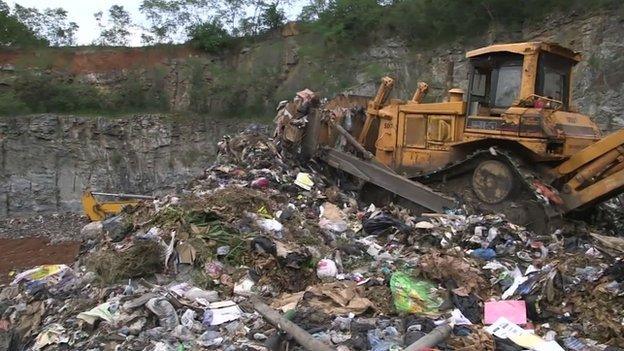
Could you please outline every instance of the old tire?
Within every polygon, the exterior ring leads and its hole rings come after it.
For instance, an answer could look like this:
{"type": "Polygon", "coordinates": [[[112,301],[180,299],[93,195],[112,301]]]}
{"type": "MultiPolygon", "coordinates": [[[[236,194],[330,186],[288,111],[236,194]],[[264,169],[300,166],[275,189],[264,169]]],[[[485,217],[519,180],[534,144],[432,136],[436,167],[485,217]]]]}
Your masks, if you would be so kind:
{"type": "Polygon", "coordinates": [[[496,160],[487,160],[481,162],[475,169],[473,173],[472,182],[473,191],[480,200],[488,204],[496,204],[501,202],[510,198],[514,189],[514,172],[506,163],[496,160]]]}

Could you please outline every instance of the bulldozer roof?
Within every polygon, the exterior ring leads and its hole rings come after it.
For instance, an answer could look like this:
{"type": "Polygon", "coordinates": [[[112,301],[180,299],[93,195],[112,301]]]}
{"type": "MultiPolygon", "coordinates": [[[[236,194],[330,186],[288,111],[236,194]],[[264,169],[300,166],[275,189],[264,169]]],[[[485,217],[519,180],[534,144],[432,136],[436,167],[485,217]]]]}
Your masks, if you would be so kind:
{"type": "Polygon", "coordinates": [[[525,55],[531,54],[540,51],[544,51],[552,53],[556,55],[564,57],[577,62],[581,62],[581,54],[572,50],[559,45],[555,43],[541,42],[525,42],[523,43],[497,44],[477,49],[467,52],[466,57],[471,58],[487,54],[499,52],[507,52],[525,55]]]}

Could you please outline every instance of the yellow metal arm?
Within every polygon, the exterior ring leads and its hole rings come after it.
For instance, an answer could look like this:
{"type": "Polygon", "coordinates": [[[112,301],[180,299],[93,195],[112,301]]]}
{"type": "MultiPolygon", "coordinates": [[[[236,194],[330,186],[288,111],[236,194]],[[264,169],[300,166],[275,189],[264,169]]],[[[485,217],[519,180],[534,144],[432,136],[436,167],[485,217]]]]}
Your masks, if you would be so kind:
{"type": "MultiPolygon", "coordinates": [[[[85,191],[82,196],[82,202],[84,213],[88,216],[91,221],[99,221],[103,220],[108,216],[118,214],[127,206],[135,206],[139,203],[140,199],[146,199],[151,197],[144,196],[140,196],[137,198],[133,199],[99,202],[91,191],[85,191]]],[[[105,194],[109,196],[118,196],[118,194],[105,194]]]]}

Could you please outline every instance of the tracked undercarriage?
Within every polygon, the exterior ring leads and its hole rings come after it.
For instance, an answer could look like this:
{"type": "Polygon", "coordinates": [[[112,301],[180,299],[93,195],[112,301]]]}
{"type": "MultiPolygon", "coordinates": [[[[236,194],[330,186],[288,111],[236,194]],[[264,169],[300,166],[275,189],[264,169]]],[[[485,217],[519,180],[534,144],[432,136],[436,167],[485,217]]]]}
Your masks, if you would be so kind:
{"type": "Polygon", "coordinates": [[[496,148],[491,148],[487,150],[479,150],[468,157],[443,168],[411,179],[422,183],[449,196],[454,196],[471,213],[504,213],[510,221],[530,228],[538,232],[544,232],[561,217],[562,212],[553,201],[557,201],[544,195],[545,185],[525,162],[509,153],[496,148]]]}
{"type": "Polygon", "coordinates": [[[531,227],[540,232],[547,231],[554,220],[565,214],[589,208],[624,192],[624,129],[604,137],[594,122],[571,107],[571,69],[581,59],[579,54],[555,44],[537,42],[495,45],[469,52],[471,71],[467,96],[461,89],[451,89],[445,102],[421,103],[428,86],[421,82],[412,98],[408,101],[388,98],[395,81],[388,77],[383,78],[377,94],[369,100],[361,97],[341,96],[320,106],[315,94],[308,90],[301,91],[292,103],[284,104],[278,114],[276,136],[293,145],[301,144],[303,155],[317,158],[332,167],[346,172],[365,184],[360,191],[364,197],[376,197],[391,200],[404,199],[429,212],[442,212],[464,207],[469,211],[505,213],[513,222],[531,227]]]}
{"type": "MultiPolygon", "coordinates": [[[[460,208],[470,213],[490,213],[505,214],[510,221],[539,233],[546,233],[560,222],[563,212],[543,194],[545,186],[534,172],[519,159],[502,150],[493,148],[475,152],[465,159],[429,173],[410,178],[413,182],[418,182],[428,187],[433,191],[455,200],[456,207],[447,209],[451,211],[460,208]]],[[[393,201],[417,212],[431,212],[426,207],[420,206],[378,186],[369,182],[365,182],[361,185],[360,196],[363,201],[383,205],[393,201]]]]}

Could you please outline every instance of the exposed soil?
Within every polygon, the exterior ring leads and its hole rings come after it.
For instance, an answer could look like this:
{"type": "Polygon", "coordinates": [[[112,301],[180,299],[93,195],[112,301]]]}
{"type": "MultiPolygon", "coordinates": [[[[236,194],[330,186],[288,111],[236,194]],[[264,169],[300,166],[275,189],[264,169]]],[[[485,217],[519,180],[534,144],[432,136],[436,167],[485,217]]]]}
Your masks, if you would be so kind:
{"type": "Polygon", "coordinates": [[[12,279],[10,272],[15,271],[19,271],[44,264],[72,264],[79,252],[80,242],[67,242],[55,244],[51,244],[46,239],[40,238],[25,238],[23,239],[0,239],[0,251],[2,255],[0,262],[0,284],[4,284],[9,283],[12,279]]]}
{"type": "Polygon", "coordinates": [[[66,71],[76,74],[111,72],[139,67],[144,68],[151,67],[175,58],[187,58],[195,52],[191,47],[184,45],[143,48],[100,48],[86,47],[69,50],[50,48],[39,50],[6,50],[0,53],[0,63],[30,67],[38,67],[42,65],[49,65],[55,69],[66,71]]]}

